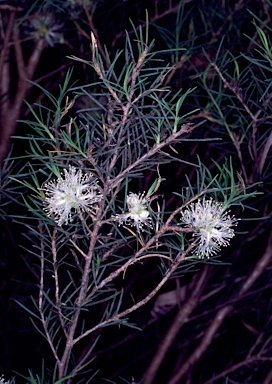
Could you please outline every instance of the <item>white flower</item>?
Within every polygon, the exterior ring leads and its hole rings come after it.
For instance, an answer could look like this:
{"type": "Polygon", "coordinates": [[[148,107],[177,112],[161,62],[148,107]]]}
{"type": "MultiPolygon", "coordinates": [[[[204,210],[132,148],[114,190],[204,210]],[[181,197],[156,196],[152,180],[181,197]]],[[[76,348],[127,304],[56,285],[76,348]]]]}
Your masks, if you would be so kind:
{"type": "Polygon", "coordinates": [[[28,22],[28,34],[36,40],[43,39],[46,41],[49,46],[53,47],[55,43],[59,43],[63,42],[63,33],[59,32],[63,27],[61,24],[57,24],[55,19],[54,19],[53,15],[48,14],[46,15],[34,15],[28,22]]]}
{"type": "Polygon", "coordinates": [[[8,384],[11,382],[9,380],[7,381],[6,382],[3,375],[1,375],[0,380],[0,384],[8,384]]]}
{"type": "Polygon", "coordinates": [[[97,202],[101,200],[102,196],[99,192],[97,181],[92,173],[88,173],[83,174],[81,170],[77,170],[75,167],[69,166],[69,170],[64,169],[64,178],[60,178],[57,180],[50,181],[41,189],[45,191],[45,210],[48,216],[53,215],[58,225],[66,224],[72,221],[71,209],[73,209],[77,212],[84,211],[89,212],[97,202]]]}
{"type": "Polygon", "coordinates": [[[144,193],[142,194],[137,194],[130,192],[126,199],[127,206],[128,208],[128,212],[114,216],[114,219],[120,223],[118,224],[123,224],[137,227],[137,231],[142,230],[143,226],[147,226],[152,227],[151,220],[149,216],[149,212],[147,208],[148,200],[144,197],[144,193]]]}
{"type": "Polygon", "coordinates": [[[228,215],[226,211],[225,214],[222,209],[223,205],[216,202],[215,203],[212,198],[209,200],[199,200],[195,203],[190,204],[188,208],[180,214],[182,215],[181,221],[188,226],[197,231],[193,236],[197,237],[195,245],[195,252],[200,257],[205,257],[209,258],[210,255],[218,253],[221,246],[228,246],[230,239],[234,237],[234,230],[230,227],[237,225],[237,219],[228,215]]]}

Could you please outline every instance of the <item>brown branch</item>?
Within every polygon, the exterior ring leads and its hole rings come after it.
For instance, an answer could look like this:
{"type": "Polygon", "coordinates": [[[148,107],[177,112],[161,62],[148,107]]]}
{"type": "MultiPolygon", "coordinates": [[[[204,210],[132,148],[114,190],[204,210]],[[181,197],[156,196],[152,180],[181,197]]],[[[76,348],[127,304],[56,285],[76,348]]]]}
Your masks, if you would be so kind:
{"type": "Polygon", "coordinates": [[[190,315],[197,305],[199,301],[199,297],[203,289],[209,267],[206,265],[200,275],[195,275],[195,281],[198,280],[195,286],[193,286],[192,291],[190,296],[183,306],[179,310],[176,316],[164,337],[162,341],[158,347],[157,351],[144,375],[144,380],[143,384],[152,384],[155,377],[162,363],[164,358],[175,339],[180,330],[184,324],[188,322],[190,315]]]}
{"type": "Polygon", "coordinates": [[[266,376],[263,382],[263,384],[271,384],[272,380],[272,369],[271,369],[266,376]]]}
{"type": "Polygon", "coordinates": [[[1,5],[0,4],[0,9],[4,10],[8,10],[12,12],[19,12],[24,10],[24,9],[20,7],[16,7],[11,5],[5,4],[1,5]]]}
{"type": "Polygon", "coordinates": [[[259,174],[261,175],[263,171],[264,165],[268,155],[269,151],[272,146],[272,132],[271,132],[265,144],[262,148],[260,152],[259,159],[259,161],[257,161],[257,164],[259,164],[259,174]]]}
{"type": "Polygon", "coordinates": [[[17,69],[19,80],[18,88],[19,88],[24,85],[23,84],[27,78],[27,74],[25,62],[23,56],[22,47],[20,39],[20,35],[19,30],[18,28],[15,28],[13,32],[13,37],[15,52],[17,69]]]}
{"type": "Polygon", "coordinates": [[[9,90],[10,82],[9,59],[9,42],[11,38],[12,30],[14,23],[15,18],[15,14],[16,13],[12,12],[9,18],[8,24],[5,33],[3,44],[1,47],[0,62],[0,77],[1,87],[0,91],[1,99],[1,126],[3,123],[3,116],[5,116],[9,107],[10,101],[10,88],[9,90]]]}
{"type": "Polygon", "coordinates": [[[265,251],[261,258],[256,264],[249,276],[242,285],[242,286],[237,293],[230,302],[232,303],[218,310],[212,322],[209,327],[205,332],[205,335],[202,339],[200,344],[192,353],[182,365],[182,367],[178,366],[175,367],[173,376],[169,382],[169,384],[179,384],[184,377],[190,369],[194,366],[204,353],[212,342],[215,337],[217,332],[222,324],[225,318],[230,315],[233,309],[235,304],[237,305],[239,301],[248,291],[265,270],[271,261],[272,255],[272,231],[271,231],[265,251]]]}
{"type": "Polygon", "coordinates": [[[188,359],[182,364],[181,368],[177,366],[175,368],[176,373],[172,377],[167,384],[179,384],[183,381],[181,381],[190,369],[193,367],[203,354],[211,343],[224,320],[226,316],[230,314],[232,307],[230,306],[226,306],[219,310],[216,314],[211,324],[207,330],[206,329],[205,335],[202,339],[200,344],[194,351],[188,359]]]}
{"type": "Polygon", "coordinates": [[[238,295],[240,299],[253,285],[256,281],[261,275],[267,267],[271,261],[272,257],[272,232],[271,230],[269,237],[267,246],[263,255],[254,268],[244,283],[238,295]]]}
{"type": "MultiPolygon", "coordinates": [[[[261,350],[253,355],[253,350],[257,348],[259,344],[263,341],[264,335],[265,334],[261,333],[251,349],[250,350],[246,357],[241,361],[224,370],[224,371],[217,375],[213,376],[213,382],[221,378],[225,378],[231,373],[247,365],[250,365],[254,363],[258,363],[260,361],[272,361],[272,359],[269,355],[268,357],[264,356],[265,353],[269,353],[267,354],[270,355],[270,349],[268,344],[272,343],[271,342],[271,338],[268,338],[267,342],[262,346],[261,350]]],[[[211,380],[209,380],[202,384],[209,384],[211,380]]],[[[272,382],[270,382],[266,384],[270,384],[272,382]]]]}
{"type": "MultiPolygon", "coordinates": [[[[225,370],[221,373],[212,377],[213,382],[221,378],[225,378],[231,373],[245,366],[246,365],[251,365],[255,363],[259,363],[257,362],[261,360],[264,361],[271,361],[271,358],[267,358],[263,357],[264,358],[258,358],[258,356],[251,356],[253,357],[249,357],[242,361],[225,370]]],[[[203,383],[204,384],[210,384],[211,382],[211,380],[209,380],[203,383]]],[[[269,384],[271,384],[271,381],[270,381],[266,383],[269,384]]]]}
{"type": "Polygon", "coordinates": [[[17,120],[19,119],[23,104],[28,91],[31,86],[32,85],[26,81],[32,79],[44,48],[45,44],[43,40],[39,40],[36,44],[34,49],[28,61],[27,65],[25,69],[25,73],[18,73],[19,77],[21,80],[19,85],[13,102],[9,109],[6,112],[4,116],[2,116],[2,125],[3,129],[1,133],[0,152],[0,164],[3,162],[8,152],[10,147],[11,137],[15,132],[17,124],[17,120]]]}

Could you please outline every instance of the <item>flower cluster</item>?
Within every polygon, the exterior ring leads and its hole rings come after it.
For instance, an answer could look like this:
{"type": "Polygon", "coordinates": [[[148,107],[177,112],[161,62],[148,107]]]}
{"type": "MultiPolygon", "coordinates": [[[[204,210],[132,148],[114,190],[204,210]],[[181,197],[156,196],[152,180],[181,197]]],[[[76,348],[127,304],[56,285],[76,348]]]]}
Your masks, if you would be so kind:
{"type": "Polygon", "coordinates": [[[138,232],[143,229],[143,225],[144,226],[152,227],[151,220],[149,216],[149,212],[147,208],[148,201],[144,195],[144,193],[140,194],[137,194],[130,192],[126,199],[127,206],[128,208],[128,212],[114,216],[114,220],[118,221],[120,225],[123,224],[132,226],[136,227],[138,232]]]}
{"type": "Polygon", "coordinates": [[[48,216],[53,215],[58,225],[66,224],[72,221],[72,217],[71,210],[73,209],[77,212],[84,211],[89,213],[99,200],[103,197],[99,191],[99,187],[97,183],[97,180],[92,173],[88,173],[83,174],[81,170],[77,170],[75,167],[69,166],[69,170],[64,169],[64,178],[60,178],[57,180],[50,181],[41,189],[45,191],[45,210],[48,216]]]}
{"type": "Polygon", "coordinates": [[[229,245],[230,239],[234,237],[234,230],[230,227],[237,225],[237,219],[228,215],[226,211],[224,214],[222,204],[215,202],[211,199],[207,200],[203,199],[189,205],[189,206],[186,210],[181,212],[182,217],[181,219],[182,223],[195,230],[194,236],[197,237],[194,248],[196,254],[200,257],[205,257],[209,258],[209,256],[217,253],[220,251],[220,247],[229,245]]]}
{"type": "MultiPolygon", "coordinates": [[[[63,176],[56,180],[50,181],[41,189],[45,191],[44,209],[49,217],[53,215],[58,225],[67,224],[72,221],[72,209],[77,213],[82,212],[91,212],[102,198],[97,181],[92,173],[84,173],[72,166],[69,166],[69,170],[64,169],[63,176]]],[[[234,231],[231,227],[237,225],[237,219],[228,215],[223,209],[223,205],[216,202],[212,199],[206,200],[199,200],[195,203],[191,203],[184,211],[181,211],[181,222],[194,231],[194,251],[200,257],[208,257],[219,252],[221,247],[229,245],[230,239],[234,237],[234,231]]],[[[139,233],[145,226],[152,228],[152,222],[148,208],[148,198],[146,198],[144,193],[140,194],[130,192],[126,197],[127,212],[117,214],[112,218],[120,225],[127,225],[135,227],[139,233]]]]}

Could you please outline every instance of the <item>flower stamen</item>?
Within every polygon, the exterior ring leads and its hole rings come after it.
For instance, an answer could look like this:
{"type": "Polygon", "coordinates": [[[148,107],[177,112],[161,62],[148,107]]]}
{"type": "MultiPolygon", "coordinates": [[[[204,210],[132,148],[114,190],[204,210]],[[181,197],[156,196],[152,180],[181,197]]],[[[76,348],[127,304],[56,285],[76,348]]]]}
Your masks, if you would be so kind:
{"type": "Polygon", "coordinates": [[[221,246],[228,246],[231,238],[235,235],[234,231],[231,227],[237,225],[237,219],[228,215],[228,212],[224,212],[222,204],[214,202],[212,198],[208,200],[199,200],[195,203],[191,203],[187,209],[181,212],[182,217],[181,218],[182,223],[196,231],[193,235],[196,239],[194,248],[196,253],[200,258],[209,257],[214,254],[217,254],[220,250],[221,246]]]}
{"type": "Polygon", "coordinates": [[[63,178],[62,177],[57,180],[50,181],[41,189],[45,191],[44,209],[48,216],[53,215],[57,224],[61,226],[63,223],[67,224],[72,221],[72,208],[77,212],[91,212],[94,207],[101,199],[102,195],[99,191],[99,187],[97,183],[97,180],[92,173],[84,174],[81,170],[77,170],[75,167],[69,166],[69,170],[64,169],[63,178]]]}
{"type": "Polygon", "coordinates": [[[147,208],[148,201],[144,195],[144,193],[140,194],[141,193],[137,194],[130,192],[126,198],[126,201],[128,209],[127,213],[118,214],[114,216],[114,221],[118,221],[119,225],[129,225],[135,227],[139,233],[145,226],[152,227],[152,224],[149,212],[147,208]]]}

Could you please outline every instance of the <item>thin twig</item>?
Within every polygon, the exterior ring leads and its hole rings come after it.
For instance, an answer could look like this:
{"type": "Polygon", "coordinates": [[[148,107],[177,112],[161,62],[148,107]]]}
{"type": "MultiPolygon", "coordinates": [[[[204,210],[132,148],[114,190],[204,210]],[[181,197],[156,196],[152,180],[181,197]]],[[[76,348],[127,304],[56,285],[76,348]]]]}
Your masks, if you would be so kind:
{"type": "Polygon", "coordinates": [[[40,277],[39,298],[38,304],[39,308],[39,311],[40,317],[45,334],[46,338],[55,358],[57,363],[60,361],[58,356],[57,351],[54,346],[53,341],[48,329],[48,323],[45,315],[43,306],[44,296],[44,284],[45,262],[45,256],[44,251],[45,249],[43,237],[43,228],[41,224],[39,226],[39,230],[41,237],[41,251],[40,258],[41,268],[40,277]]]}
{"type": "Polygon", "coordinates": [[[64,316],[61,309],[60,290],[58,272],[57,250],[56,244],[56,240],[57,232],[58,232],[57,228],[54,228],[52,238],[52,246],[53,266],[54,272],[53,276],[55,284],[55,299],[56,303],[55,303],[58,314],[59,319],[62,327],[62,329],[66,337],[67,337],[67,332],[64,320],[64,316]]]}
{"type": "Polygon", "coordinates": [[[181,253],[173,262],[158,285],[143,299],[129,308],[120,313],[115,315],[108,319],[98,324],[92,328],[86,331],[73,340],[75,344],[82,339],[91,333],[100,328],[106,325],[117,321],[141,307],[151,300],[166,282],[173,273],[186,258],[186,255],[190,252],[194,245],[193,244],[187,248],[186,252],[181,253]]]}

